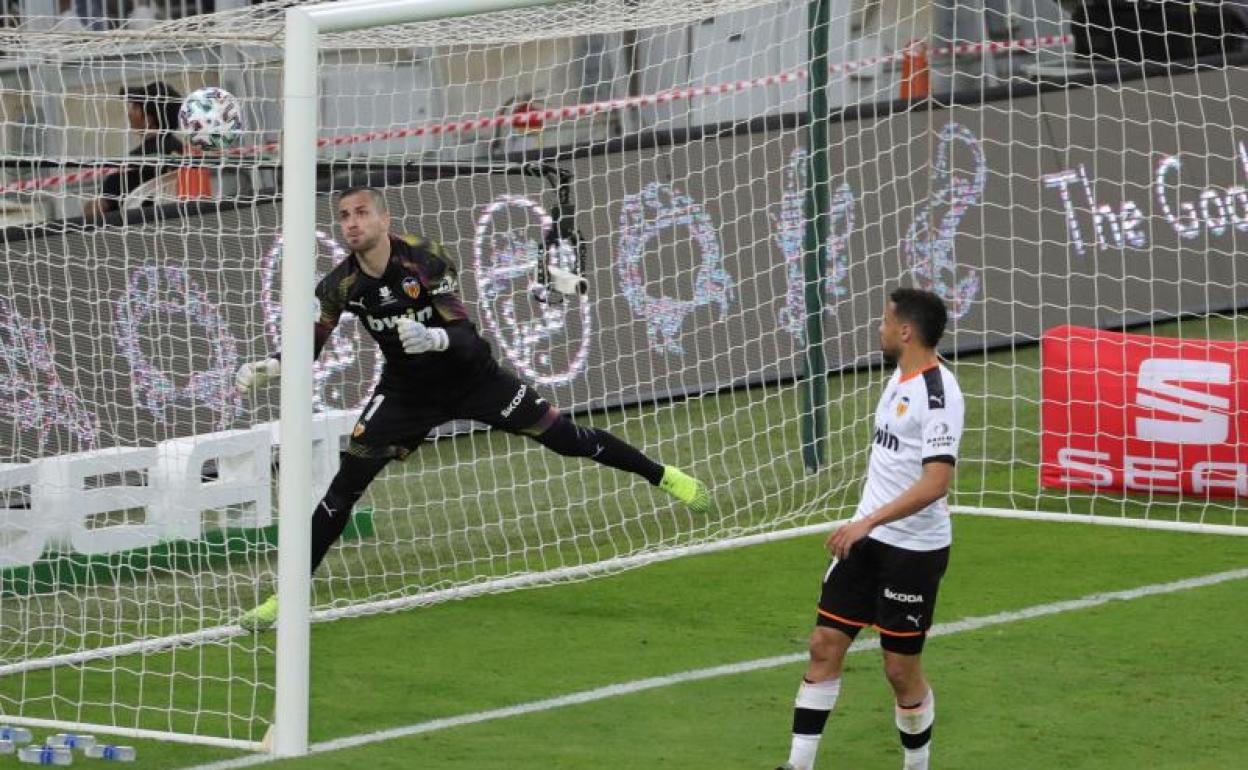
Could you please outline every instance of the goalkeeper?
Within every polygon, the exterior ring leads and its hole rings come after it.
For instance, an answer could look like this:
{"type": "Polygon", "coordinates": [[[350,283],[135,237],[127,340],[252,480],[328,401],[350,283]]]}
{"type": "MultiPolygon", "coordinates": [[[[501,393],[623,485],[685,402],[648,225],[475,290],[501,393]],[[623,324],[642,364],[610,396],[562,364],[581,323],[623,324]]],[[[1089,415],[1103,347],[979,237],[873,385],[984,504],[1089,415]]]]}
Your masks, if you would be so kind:
{"type": "MultiPolygon", "coordinates": [[[[337,215],[342,237],[350,252],[316,287],[321,312],[314,328],[317,358],[344,311],[356,315],[380,347],[386,363],[380,381],[355,426],[339,470],[312,516],[311,569],[315,570],[348,523],[353,508],[371,482],[393,458],[401,460],[416,449],[434,427],[454,419],[470,419],[528,437],[563,456],[589,458],[604,465],[639,475],[698,512],[709,510],[709,493],[703,484],[673,466],[662,466],[605,430],[579,426],[493,358],[490,346],[477,332],[458,293],[456,271],[439,243],[416,237],[396,237],[390,233],[391,220],[382,194],[371,187],[346,189],[339,198],[337,215]]],[[[280,375],[282,363],[277,356],[241,366],[235,384],[245,393],[280,375]]],[[[256,632],[272,626],[278,613],[275,595],[240,618],[242,627],[256,632]]]]}

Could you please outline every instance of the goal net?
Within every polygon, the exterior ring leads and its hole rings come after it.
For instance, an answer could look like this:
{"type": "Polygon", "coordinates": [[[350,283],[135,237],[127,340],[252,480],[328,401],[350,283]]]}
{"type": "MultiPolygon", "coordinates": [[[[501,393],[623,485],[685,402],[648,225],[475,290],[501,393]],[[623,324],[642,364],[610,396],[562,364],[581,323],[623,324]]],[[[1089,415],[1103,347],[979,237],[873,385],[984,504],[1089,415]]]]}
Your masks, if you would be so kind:
{"type": "MultiPolygon", "coordinates": [[[[891,288],[911,284],[939,292],[951,309],[945,351],[968,399],[954,505],[985,512],[1243,532],[1248,469],[1240,418],[1243,239],[1248,233],[1248,104],[1240,91],[1242,30],[1227,12],[1212,15],[1221,26],[1125,28],[1088,2],[1073,14],[1056,3],[934,3],[590,0],[324,36],[320,55],[315,255],[282,251],[281,162],[284,0],[169,21],[88,30],[40,17],[1,32],[9,87],[2,96],[5,248],[0,274],[0,719],[257,749],[273,720],[275,636],[242,634],[236,619],[274,591],[278,513],[276,504],[278,388],[244,399],[233,388],[237,366],[280,350],[282,259],[315,259],[318,276],[346,256],[335,229],[336,193],[359,184],[382,189],[397,231],[440,240],[459,267],[461,295],[496,357],[577,422],[606,428],[660,462],[683,468],[712,487],[712,511],[697,514],[636,478],[467,421],[448,424],[376,480],[313,581],[314,620],[400,609],[479,593],[591,577],[678,554],[848,517],[855,509],[883,374],[875,332],[891,288]],[[131,152],[172,126],[163,106],[204,85],[226,88],[242,105],[243,139],[225,152],[131,152]]],[[[314,368],[313,495],[323,494],[383,364],[360,319],[346,316],[314,368]]]]}

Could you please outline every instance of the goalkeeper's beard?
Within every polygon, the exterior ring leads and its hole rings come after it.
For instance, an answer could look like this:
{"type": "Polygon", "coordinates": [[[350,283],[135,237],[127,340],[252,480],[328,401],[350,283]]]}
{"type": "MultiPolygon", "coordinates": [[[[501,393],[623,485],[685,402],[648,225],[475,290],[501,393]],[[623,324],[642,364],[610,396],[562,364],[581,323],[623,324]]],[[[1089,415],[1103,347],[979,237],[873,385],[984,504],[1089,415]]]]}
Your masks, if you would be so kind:
{"type": "Polygon", "coordinates": [[[363,255],[368,253],[377,247],[381,241],[382,235],[375,236],[371,238],[362,240],[353,244],[348,237],[347,244],[351,251],[363,255]]]}

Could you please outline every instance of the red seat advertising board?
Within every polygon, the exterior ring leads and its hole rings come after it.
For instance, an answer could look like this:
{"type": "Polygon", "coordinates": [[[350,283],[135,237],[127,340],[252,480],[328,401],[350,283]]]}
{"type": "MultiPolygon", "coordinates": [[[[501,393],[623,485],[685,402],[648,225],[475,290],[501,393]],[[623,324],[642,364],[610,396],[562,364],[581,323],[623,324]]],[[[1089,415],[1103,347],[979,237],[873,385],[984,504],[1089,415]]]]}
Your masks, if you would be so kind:
{"type": "Polygon", "coordinates": [[[1248,497],[1248,397],[1248,344],[1226,341],[1179,339],[1066,326],[1049,329],[1042,337],[1042,452],[1041,483],[1045,487],[1191,495],[1202,497],[1248,497]]]}

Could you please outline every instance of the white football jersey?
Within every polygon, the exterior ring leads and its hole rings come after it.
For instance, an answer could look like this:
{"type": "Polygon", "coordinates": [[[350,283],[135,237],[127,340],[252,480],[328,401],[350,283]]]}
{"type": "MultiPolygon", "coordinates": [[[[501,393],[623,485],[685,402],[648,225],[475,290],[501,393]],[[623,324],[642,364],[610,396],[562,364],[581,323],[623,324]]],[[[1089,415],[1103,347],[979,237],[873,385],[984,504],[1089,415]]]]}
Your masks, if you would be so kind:
{"type": "MultiPolygon", "coordinates": [[[[887,383],[876,410],[869,468],[855,520],[865,517],[896,498],[919,480],[925,463],[933,461],[956,463],[964,421],[965,407],[962,393],[953,375],[943,365],[937,364],[903,379],[898,368],[887,383]]],[[[869,536],[885,543],[910,550],[929,551],[949,546],[953,537],[946,498],[942,497],[925,508],[905,518],[875,528],[869,536]]]]}

